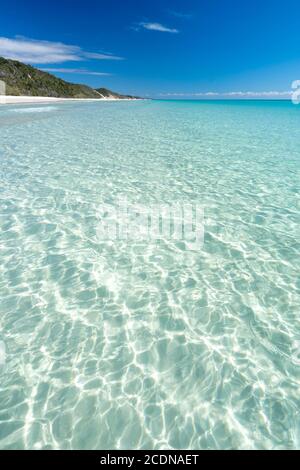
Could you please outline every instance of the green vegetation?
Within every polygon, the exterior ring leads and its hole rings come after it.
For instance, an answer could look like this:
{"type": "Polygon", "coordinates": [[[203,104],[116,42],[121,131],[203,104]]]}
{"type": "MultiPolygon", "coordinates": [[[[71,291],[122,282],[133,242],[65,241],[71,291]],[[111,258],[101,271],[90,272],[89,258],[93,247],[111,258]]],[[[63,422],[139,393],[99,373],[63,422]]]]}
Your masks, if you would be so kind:
{"type": "Polygon", "coordinates": [[[72,98],[89,98],[100,99],[101,95],[105,97],[111,96],[117,98],[128,98],[129,96],[120,95],[104,88],[100,88],[99,90],[95,90],[85,85],[69,83],[50,74],[20,62],[0,57],[0,79],[6,83],[6,94],[16,96],[42,96],[49,97],[72,98]]]}

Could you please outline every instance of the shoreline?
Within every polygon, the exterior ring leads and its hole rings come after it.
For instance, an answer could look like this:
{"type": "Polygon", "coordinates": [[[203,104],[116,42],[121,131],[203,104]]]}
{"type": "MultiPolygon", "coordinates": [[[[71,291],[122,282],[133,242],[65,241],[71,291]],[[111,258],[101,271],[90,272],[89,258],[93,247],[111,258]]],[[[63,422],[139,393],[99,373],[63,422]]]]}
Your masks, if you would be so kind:
{"type": "Polygon", "coordinates": [[[139,101],[143,99],[135,98],[98,98],[100,99],[94,98],[63,98],[51,97],[29,96],[20,96],[2,95],[0,98],[0,105],[2,104],[6,105],[7,104],[41,104],[67,102],[79,101],[80,102],[101,102],[106,101],[104,102],[121,101],[139,101]]]}

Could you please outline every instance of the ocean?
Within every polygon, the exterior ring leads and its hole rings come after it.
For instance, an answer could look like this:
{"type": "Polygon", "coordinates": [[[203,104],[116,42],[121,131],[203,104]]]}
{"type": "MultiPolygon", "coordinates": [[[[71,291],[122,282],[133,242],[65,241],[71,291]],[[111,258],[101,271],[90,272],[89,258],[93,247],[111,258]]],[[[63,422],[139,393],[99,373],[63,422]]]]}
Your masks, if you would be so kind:
{"type": "Polygon", "coordinates": [[[83,102],[0,106],[0,449],[300,449],[300,249],[299,234],[300,107],[285,101],[128,101],[124,102],[83,102]],[[151,239],[99,237],[99,226],[107,217],[104,208],[116,207],[120,199],[132,207],[197,205],[203,209],[204,242],[191,249],[187,240],[163,236],[151,239]]]}

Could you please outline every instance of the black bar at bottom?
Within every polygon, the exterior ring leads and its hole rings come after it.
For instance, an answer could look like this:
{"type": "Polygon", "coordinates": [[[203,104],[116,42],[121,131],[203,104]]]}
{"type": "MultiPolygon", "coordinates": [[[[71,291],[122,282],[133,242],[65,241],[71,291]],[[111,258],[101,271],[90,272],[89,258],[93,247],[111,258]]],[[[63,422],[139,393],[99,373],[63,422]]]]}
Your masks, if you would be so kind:
{"type": "MultiPolygon", "coordinates": [[[[216,462],[220,463],[221,465],[227,461],[236,460],[244,464],[259,459],[260,463],[268,457],[268,453],[264,451],[187,451],[183,450],[175,451],[114,451],[63,451],[50,450],[42,451],[9,451],[0,451],[0,464],[2,469],[4,463],[9,463],[20,462],[22,466],[27,463],[38,464],[43,464],[60,463],[65,462],[69,465],[73,465],[82,466],[86,470],[86,465],[89,468],[100,468],[104,466],[114,466],[118,465],[124,468],[136,468],[140,466],[156,465],[182,465],[186,466],[195,465],[202,466],[216,462]]],[[[281,452],[277,452],[277,457],[280,461],[284,454],[281,452]]]]}

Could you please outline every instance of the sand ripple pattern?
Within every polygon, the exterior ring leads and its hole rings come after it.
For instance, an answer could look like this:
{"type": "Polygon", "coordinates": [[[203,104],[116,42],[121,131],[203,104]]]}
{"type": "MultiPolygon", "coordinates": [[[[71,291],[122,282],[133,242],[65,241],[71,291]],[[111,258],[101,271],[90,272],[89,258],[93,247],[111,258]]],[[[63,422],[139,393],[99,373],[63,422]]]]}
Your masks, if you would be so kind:
{"type": "Polygon", "coordinates": [[[0,449],[259,449],[300,448],[300,425],[299,206],[299,151],[300,109],[288,103],[270,103],[118,102],[58,104],[49,109],[19,107],[1,106],[0,114],[0,339],[6,346],[6,364],[0,367],[0,449]],[[187,251],[185,243],[164,240],[148,243],[127,242],[99,243],[95,235],[98,221],[96,214],[100,204],[113,203],[120,196],[126,196],[132,204],[198,202],[205,207],[205,244],[200,252],[187,251]]]}

